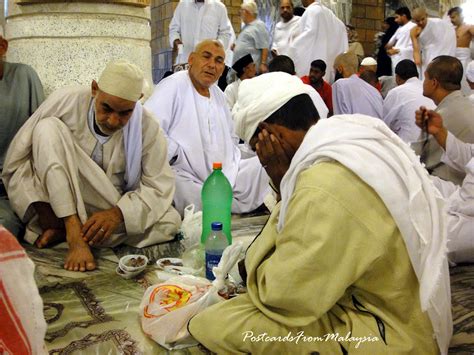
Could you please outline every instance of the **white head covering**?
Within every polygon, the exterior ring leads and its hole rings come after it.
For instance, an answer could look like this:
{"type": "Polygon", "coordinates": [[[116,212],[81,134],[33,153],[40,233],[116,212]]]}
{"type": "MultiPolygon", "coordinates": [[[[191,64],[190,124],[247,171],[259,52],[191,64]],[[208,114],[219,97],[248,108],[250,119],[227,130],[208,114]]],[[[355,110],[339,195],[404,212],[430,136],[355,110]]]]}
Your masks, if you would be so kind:
{"type": "Polygon", "coordinates": [[[466,78],[472,83],[474,83],[474,61],[471,61],[466,68],[466,78]]]}
{"type": "Polygon", "coordinates": [[[377,61],[373,58],[371,57],[367,57],[363,59],[361,63],[361,66],[372,66],[377,65],[377,61]]]}
{"type": "Polygon", "coordinates": [[[109,62],[102,73],[98,82],[99,89],[108,94],[119,97],[123,99],[135,102],[139,100],[142,94],[144,76],[142,70],[135,65],[123,60],[117,60],[119,61],[109,62]]]}
{"type": "Polygon", "coordinates": [[[253,78],[242,81],[239,86],[238,95],[238,99],[233,108],[232,113],[235,124],[236,132],[238,136],[248,143],[257,129],[259,123],[267,119],[271,114],[279,109],[292,98],[301,94],[308,94],[314,101],[314,97],[317,92],[309,85],[304,84],[298,77],[282,72],[272,72],[253,78]]]}

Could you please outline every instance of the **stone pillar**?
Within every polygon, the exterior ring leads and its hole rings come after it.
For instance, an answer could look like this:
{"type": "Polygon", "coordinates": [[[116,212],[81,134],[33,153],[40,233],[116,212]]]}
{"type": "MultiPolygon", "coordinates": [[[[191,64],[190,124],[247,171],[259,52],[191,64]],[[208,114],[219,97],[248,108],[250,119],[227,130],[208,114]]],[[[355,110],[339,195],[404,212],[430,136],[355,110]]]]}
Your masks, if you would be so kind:
{"type": "Polygon", "coordinates": [[[46,96],[58,88],[73,84],[89,85],[93,79],[97,79],[107,62],[116,59],[125,59],[139,66],[144,72],[147,79],[151,84],[150,13],[149,7],[134,6],[129,4],[116,4],[109,1],[97,1],[93,3],[65,2],[43,3],[39,0],[34,3],[22,5],[17,4],[18,0],[9,0],[6,21],[6,37],[9,41],[8,61],[25,63],[33,67],[38,73],[45,89],[46,96]]]}
{"type": "Polygon", "coordinates": [[[374,43],[375,34],[381,30],[381,24],[385,17],[385,13],[384,0],[352,0],[352,9],[351,24],[356,28],[359,39],[364,48],[365,55],[370,56],[374,53],[375,47],[375,41],[374,43]]]}

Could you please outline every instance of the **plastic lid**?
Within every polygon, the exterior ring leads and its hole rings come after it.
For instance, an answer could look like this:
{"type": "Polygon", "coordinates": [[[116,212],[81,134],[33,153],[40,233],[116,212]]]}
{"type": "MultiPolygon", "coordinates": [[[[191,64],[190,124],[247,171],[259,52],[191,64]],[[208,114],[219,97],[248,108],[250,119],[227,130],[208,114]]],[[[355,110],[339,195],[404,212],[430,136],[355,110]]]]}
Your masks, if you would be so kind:
{"type": "Polygon", "coordinates": [[[220,222],[212,222],[211,225],[211,229],[214,231],[221,231],[223,227],[222,223],[220,222]]]}
{"type": "Polygon", "coordinates": [[[214,162],[213,165],[213,170],[220,169],[222,169],[222,163],[220,162],[214,162]]]}

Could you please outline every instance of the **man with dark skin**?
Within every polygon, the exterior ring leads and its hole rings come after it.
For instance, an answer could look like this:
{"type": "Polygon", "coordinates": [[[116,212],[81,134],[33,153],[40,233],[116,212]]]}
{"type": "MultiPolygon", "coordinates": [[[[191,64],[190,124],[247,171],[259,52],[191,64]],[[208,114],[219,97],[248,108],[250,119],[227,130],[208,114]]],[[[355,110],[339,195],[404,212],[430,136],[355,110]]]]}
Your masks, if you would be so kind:
{"type": "Polygon", "coordinates": [[[326,65],[324,61],[320,60],[316,60],[311,63],[311,67],[308,75],[301,78],[304,83],[312,86],[319,94],[325,103],[329,110],[328,117],[333,116],[332,90],[331,86],[323,79],[326,72],[326,65]]]}

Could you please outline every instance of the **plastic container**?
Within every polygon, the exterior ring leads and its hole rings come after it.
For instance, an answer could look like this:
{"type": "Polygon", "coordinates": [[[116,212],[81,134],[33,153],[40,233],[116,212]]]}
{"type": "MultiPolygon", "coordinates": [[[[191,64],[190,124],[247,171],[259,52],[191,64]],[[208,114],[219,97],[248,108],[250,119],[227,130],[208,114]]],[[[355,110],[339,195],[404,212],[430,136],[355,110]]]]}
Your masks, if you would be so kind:
{"type": "Polygon", "coordinates": [[[213,171],[210,176],[206,179],[201,192],[202,208],[202,226],[201,243],[205,244],[207,236],[211,233],[211,223],[215,221],[221,222],[223,226],[223,231],[227,238],[229,246],[232,242],[231,231],[231,211],[233,196],[232,188],[228,180],[222,172],[222,164],[216,161],[213,165],[213,171]]]}
{"type": "Polygon", "coordinates": [[[215,277],[212,271],[213,267],[217,266],[221,259],[224,249],[229,245],[226,237],[223,233],[222,228],[222,223],[218,222],[213,222],[211,225],[211,232],[207,238],[205,244],[205,254],[206,278],[211,281],[215,279],[215,277]]]}

